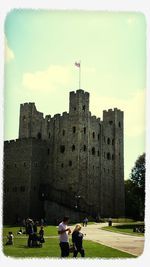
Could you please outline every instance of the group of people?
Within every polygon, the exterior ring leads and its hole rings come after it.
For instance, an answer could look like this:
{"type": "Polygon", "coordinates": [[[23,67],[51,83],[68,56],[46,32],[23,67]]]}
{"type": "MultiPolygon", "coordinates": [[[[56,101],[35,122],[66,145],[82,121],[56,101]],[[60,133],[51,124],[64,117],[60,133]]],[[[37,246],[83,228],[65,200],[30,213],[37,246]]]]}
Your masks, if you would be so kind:
{"type": "MultiPolygon", "coordinates": [[[[27,234],[28,235],[27,246],[30,247],[42,247],[42,243],[46,242],[45,241],[44,236],[44,229],[42,224],[40,227],[39,233],[37,230],[37,227],[39,223],[38,221],[33,222],[35,221],[31,220],[33,219],[27,218],[24,225],[24,231],[20,226],[19,232],[18,230],[17,235],[27,234]]],[[[13,239],[14,241],[14,236],[12,232],[8,232],[6,245],[12,245],[14,244],[13,239]]]]}
{"type": "MultiPolygon", "coordinates": [[[[77,258],[78,253],[80,253],[81,257],[85,257],[85,252],[83,246],[83,238],[84,234],[81,231],[82,226],[79,224],[76,225],[73,231],[72,232],[69,226],[68,228],[69,219],[70,218],[66,216],[59,225],[58,228],[59,239],[60,243],[61,254],[61,258],[68,257],[70,252],[73,252],[73,257],[77,258]],[[69,235],[72,234],[72,246],[69,245],[69,235]]],[[[26,221],[25,228],[25,232],[28,236],[27,246],[30,248],[31,247],[41,247],[43,242],[45,242],[44,237],[44,231],[43,226],[40,226],[40,230],[38,233],[37,229],[37,225],[38,223],[36,220],[35,222],[31,219],[29,217],[26,221]]],[[[7,241],[6,245],[13,245],[13,241],[14,237],[12,232],[9,232],[7,237],[7,241]]],[[[19,235],[23,234],[23,232],[21,228],[20,229],[17,233],[19,235]]],[[[84,225],[87,225],[88,220],[84,220],[84,225]]]]}
{"type": "Polygon", "coordinates": [[[70,252],[69,239],[69,235],[72,233],[73,253],[73,257],[77,258],[78,252],[82,255],[80,256],[83,257],[85,256],[85,252],[83,246],[83,233],[81,233],[81,228],[83,227],[79,224],[77,224],[72,232],[71,232],[71,230],[69,226],[68,228],[69,218],[70,217],[64,217],[62,222],[60,223],[58,227],[58,231],[60,242],[61,256],[62,258],[67,257],[68,257],[70,252]]]}
{"type": "Polygon", "coordinates": [[[32,219],[28,218],[26,222],[26,234],[28,234],[28,241],[27,243],[28,247],[41,247],[43,242],[45,242],[44,237],[44,230],[42,225],[40,228],[39,234],[37,231],[37,227],[38,223],[37,220],[35,223],[32,219]]]}

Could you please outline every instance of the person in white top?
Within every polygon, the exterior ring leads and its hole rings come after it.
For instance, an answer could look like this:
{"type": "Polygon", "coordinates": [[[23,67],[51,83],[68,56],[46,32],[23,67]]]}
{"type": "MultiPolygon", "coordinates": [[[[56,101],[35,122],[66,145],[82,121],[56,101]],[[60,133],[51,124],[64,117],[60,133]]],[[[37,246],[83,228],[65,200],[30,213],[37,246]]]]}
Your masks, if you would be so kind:
{"type": "Polygon", "coordinates": [[[69,240],[68,236],[71,232],[70,228],[67,226],[69,221],[69,217],[64,217],[62,222],[60,223],[58,227],[58,231],[60,242],[61,253],[61,257],[68,257],[69,255],[69,240]]]}

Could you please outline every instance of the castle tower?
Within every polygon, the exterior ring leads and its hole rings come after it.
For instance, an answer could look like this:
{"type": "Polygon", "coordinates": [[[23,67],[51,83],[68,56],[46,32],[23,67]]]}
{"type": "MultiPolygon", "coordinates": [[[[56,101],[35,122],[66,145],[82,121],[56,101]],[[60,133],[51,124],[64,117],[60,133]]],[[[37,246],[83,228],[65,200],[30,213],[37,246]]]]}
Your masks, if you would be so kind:
{"type": "Polygon", "coordinates": [[[19,138],[25,138],[34,137],[40,139],[42,138],[42,125],[44,120],[43,117],[43,113],[37,111],[34,103],[25,103],[20,105],[20,114],[19,133],[19,138]]]}
{"type": "Polygon", "coordinates": [[[77,147],[77,171],[76,175],[78,178],[78,186],[76,192],[76,194],[80,196],[80,208],[83,209],[85,205],[87,205],[86,201],[87,199],[88,184],[89,168],[89,148],[88,150],[89,144],[89,114],[90,116],[89,109],[89,93],[84,91],[80,89],[75,92],[70,92],[70,98],[69,109],[70,121],[73,127],[77,128],[76,129],[76,133],[73,134],[73,138],[77,138],[74,142],[76,147],[77,147]]]}
{"type": "Polygon", "coordinates": [[[77,114],[83,116],[81,117],[86,116],[87,116],[89,112],[89,93],[87,92],[85,92],[81,89],[80,89],[75,92],[70,92],[69,110],[69,114],[72,116],[76,116],[77,114]]]}
{"type": "MultiPolygon", "coordinates": [[[[69,113],[55,114],[52,118],[49,114],[43,119],[43,113],[37,111],[34,103],[30,103],[20,104],[20,113],[19,138],[17,142],[6,142],[5,149],[5,197],[6,217],[9,210],[12,210],[10,218],[13,218],[19,199],[21,204],[30,216],[34,216],[38,206],[40,206],[40,214],[44,214],[50,222],[60,219],[66,213],[75,221],[79,221],[83,216],[87,215],[95,218],[99,215],[102,217],[118,217],[124,215],[124,149],[123,145],[124,141],[123,132],[123,112],[116,108],[113,110],[103,111],[103,120],[91,115],[89,108],[89,93],[80,89],[75,92],[70,92],[69,113]],[[26,198],[21,198],[22,190],[24,190],[24,196],[26,193],[26,198]],[[32,195],[35,202],[29,205],[32,195]],[[14,197],[15,193],[17,198],[15,202],[11,201],[14,197]]],[[[22,214],[22,210],[18,209],[18,213],[22,214]]]]}
{"type": "Polygon", "coordinates": [[[123,112],[115,108],[114,110],[110,109],[107,111],[103,111],[102,135],[102,179],[101,177],[102,185],[102,193],[101,200],[103,204],[102,207],[102,213],[105,216],[112,216],[116,217],[124,215],[124,149],[123,145],[124,141],[123,134],[123,112]]]}

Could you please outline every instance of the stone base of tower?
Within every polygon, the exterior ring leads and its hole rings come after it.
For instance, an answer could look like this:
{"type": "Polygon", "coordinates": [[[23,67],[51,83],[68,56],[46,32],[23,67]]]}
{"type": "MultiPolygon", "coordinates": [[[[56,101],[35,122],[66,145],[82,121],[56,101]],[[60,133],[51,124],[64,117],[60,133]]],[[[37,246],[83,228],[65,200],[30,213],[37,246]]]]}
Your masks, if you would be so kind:
{"type": "Polygon", "coordinates": [[[46,218],[48,224],[53,224],[57,225],[62,220],[64,216],[69,216],[70,220],[70,223],[78,223],[83,221],[84,217],[88,216],[87,217],[92,220],[94,218],[90,218],[87,213],[81,212],[80,212],[74,208],[75,209],[71,209],[62,205],[58,204],[55,202],[49,201],[45,201],[44,206],[45,219],[46,218]]]}

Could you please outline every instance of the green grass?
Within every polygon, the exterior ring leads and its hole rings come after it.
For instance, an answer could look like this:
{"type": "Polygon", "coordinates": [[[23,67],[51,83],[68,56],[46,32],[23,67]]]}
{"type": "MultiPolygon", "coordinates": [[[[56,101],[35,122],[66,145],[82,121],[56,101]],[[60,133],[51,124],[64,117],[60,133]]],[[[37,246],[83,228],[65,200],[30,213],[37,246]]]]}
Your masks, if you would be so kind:
{"type": "Polygon", "coordinates": [[[133,232],[133,227],[137,225],[144,225],[144,223],[142,222],[139,222],[135,223],[129,223],[131,224],[127,223],[122,225],[109,226],[101,228],[104,230],[120,233],[133,235],[140,236],[144,236],[144,233],[141,233],[133,232]]]}
{"type": "MultiPolygon", "coordinates": [[[[44,235],[47,236],[57,236],[58,234],[57,226],[50,225],[52,226],[48,226],[44,227],[44,235]]],[[[18,232],[20,228],[18,227],[8,226],[4,226],[3,231],[3,236],[7,236],[9,231],[13,232],[14,237],[15,236],[18,236],[17,233],[18,232]]],[[[27,236],[24,234],[19,236],[21,237],[20,238],[27,236]]],[[[40,228],[39,226],[37,231],[39,232],[40,228]]]]}
{"type": "MultiPolygon", "coordinates": [[[[17,257],[36,257],[40,258],[44,257],[55,257],[59,258],[60,256],[60,251],[58,237],[50,238],[45,238],[46,243],[44,243],[42,248],[27,248],[27,237],[25,238],[26,237],[23,238],[19,236],[19,237],[14,238],[14,245],[12,246],[6,246],[4,245],[4,247],[3,251],[6,256],[17,257]]],[[[95,242],[89,241],[84,240],[84,246],[86,258],[132,258],[136,257],[132,255],[124,252],[118,251],[120,250],[115,249],[102,245],[95,242]]],[[[71,252],[70,257],[71,259],[73,255],[71,252]]],[[[5,244],[6,240],[6,238],[4,238],[4,244],[5,244]]]]}

